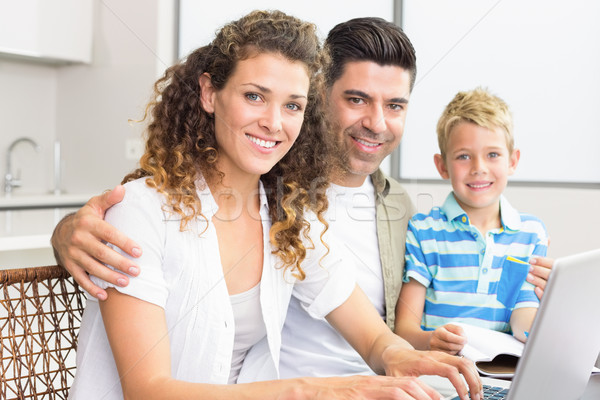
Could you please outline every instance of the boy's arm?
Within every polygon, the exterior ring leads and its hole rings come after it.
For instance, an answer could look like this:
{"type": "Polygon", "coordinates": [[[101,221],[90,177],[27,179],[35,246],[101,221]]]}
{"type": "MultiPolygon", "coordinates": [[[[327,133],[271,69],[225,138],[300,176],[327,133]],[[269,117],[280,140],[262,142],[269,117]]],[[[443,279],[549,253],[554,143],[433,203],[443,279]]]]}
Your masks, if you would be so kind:
{"type": "Polygon", "coordinates": [[[406,340],[417,349],[422,350],[429,350],[429,342],[432,332],[426,332],[421,329],[421,323],[425,302],[426,288],[414,279],[410,279],[409,282],[403,283],[396,307],[395,333],[406,340]]]}
{"type": "Polygon", "coordinates": [[[395,333],[404,338],[417,349],[422,350],[433,350],[442,351],[452,354],[458,354],[467,342],[463,331],[461,327],[451,324],[447,324],[432,331],[424,331],[420,328],[425,301],[426,287],[411,278],[408,283],[403,284],[396,309],[396,314],[395,333]]]}
{"type": "Polygon", "coordinates": [[[101,300],[105,300],[107,296],[106,291],[93,284],[88,275],[93,275],[119,286],[125,286],[129,283],[127,276],[106,267],[103,263],[108,264],[135,277],[139,272],[139,268],[129,260],[108,247],[104,242],[113,244],[134,257],[141,255],[141,247],[103,220],[106,211],[113,205],[121,201],[125,193],[124,187],[120,185],[114,189],[99,196],[92,197],[85,205],[74,214],[68,215],[58,223],[52,235],[51,242],[57,263],[63,266],[74,278],[81,287],[95,297],[101,300]]]}
{"type": "Polygon", "coordinates": [[[510,323],[513,334],[516,338],[522,342],[525,342],[527,338],[527,334],[525,332],[529,332],[534,319],[537,312],[537,308],[529,307],[522,308],[516,309],[512,312],[510,319],[510,323]]]}

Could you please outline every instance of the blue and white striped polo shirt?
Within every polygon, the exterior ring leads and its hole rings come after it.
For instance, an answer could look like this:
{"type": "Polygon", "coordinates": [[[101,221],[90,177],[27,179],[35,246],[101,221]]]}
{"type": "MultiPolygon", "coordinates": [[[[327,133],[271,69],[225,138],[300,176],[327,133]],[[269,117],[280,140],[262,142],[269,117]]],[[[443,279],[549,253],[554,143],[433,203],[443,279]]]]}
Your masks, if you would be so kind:
{"type": "Polygon", "coordinates": [[[470,225],[469,218],[450,193],[442,207],[434,207],[428,215],[417,214],[409,222],[406,245],[406,260],[404,280],[414,279],[427,287],[422,323],[423,330],[431,330],[448,323],[459,321],[499,331],[510,332],[509,321],[512,309],[539,306],[539,301],[533,290],[534,286],[524,280],[529,270],[528,260],[532,255],[546,256],[548,241],[545,225],[537,217],[518,213],[502,195],[500,204],[502,227],[483,234],[474,226],[470,225]]]}

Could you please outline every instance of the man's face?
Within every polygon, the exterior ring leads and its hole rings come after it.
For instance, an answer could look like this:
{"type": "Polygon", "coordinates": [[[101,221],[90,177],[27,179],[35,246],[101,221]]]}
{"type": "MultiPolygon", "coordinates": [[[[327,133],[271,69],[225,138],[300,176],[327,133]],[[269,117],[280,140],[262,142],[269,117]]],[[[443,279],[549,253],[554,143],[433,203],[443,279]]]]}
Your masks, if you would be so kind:
{"type": "Polygon", "coordinates": [[[382,160],[398,146],[402,137],[410,93],[410,73],[401,67],[388,65],[382,66],[370,61],[358,61],[346,63],[342,76],[330,87],[328,94],[329,109],[332,118],[337,147],[341,161],[342,176],[333,181],[344,186],[360,186],[369,175],[377,170],[382,160]]]}

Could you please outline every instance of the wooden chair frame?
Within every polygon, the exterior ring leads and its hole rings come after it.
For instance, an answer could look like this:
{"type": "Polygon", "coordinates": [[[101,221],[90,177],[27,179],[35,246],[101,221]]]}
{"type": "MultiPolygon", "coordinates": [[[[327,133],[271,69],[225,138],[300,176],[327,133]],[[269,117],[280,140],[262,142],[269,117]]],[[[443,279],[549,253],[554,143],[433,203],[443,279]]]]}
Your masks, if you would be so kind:
{"type": "Polygon", "coordinates": [[[56,265],[50,266],[0,270],[0,399],[10,400],[15,399],[66,399],[75,374],[75,357],[78,333],[85,302],[85,294],[62,267],[56,265]]]}

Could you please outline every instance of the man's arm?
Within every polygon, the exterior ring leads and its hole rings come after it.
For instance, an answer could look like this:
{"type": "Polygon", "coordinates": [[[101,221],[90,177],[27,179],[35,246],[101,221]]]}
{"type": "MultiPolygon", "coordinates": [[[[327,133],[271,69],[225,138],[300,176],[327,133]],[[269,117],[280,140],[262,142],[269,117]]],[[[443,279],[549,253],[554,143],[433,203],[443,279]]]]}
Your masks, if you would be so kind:
{"type": "Polygon", "coordinates": [[[114,189],[99,196],[92,197],[84,206],[75,213],[65,216],[57,225],[52,235],[51,242],[57,263],[63,266],[74,278],[81,287],[93,296],[104,301],[107,297],[106,291],[93,284],[88,275],[93,275],[119,286],[126,286],[129,282],[127,276],[106,267],[103,263],[110,265],[121,271],[133,276],[139,274],[139,267],[123,256],[104,244],[110,242],[135,258],[141,255],[141,247],[103,220],[105,213],[110,207],[123,199],[125,192],[124,186],[119,185],[114,189]]]}
{"type": "Polygon", "coordinates": [[[527,277],[527,281],[531,283],[536,286],[535,293],[541,301],[554,261],[554,259],[546,257],[532,257],[529,262],[531,264],[530,271],[527,277]]]}

